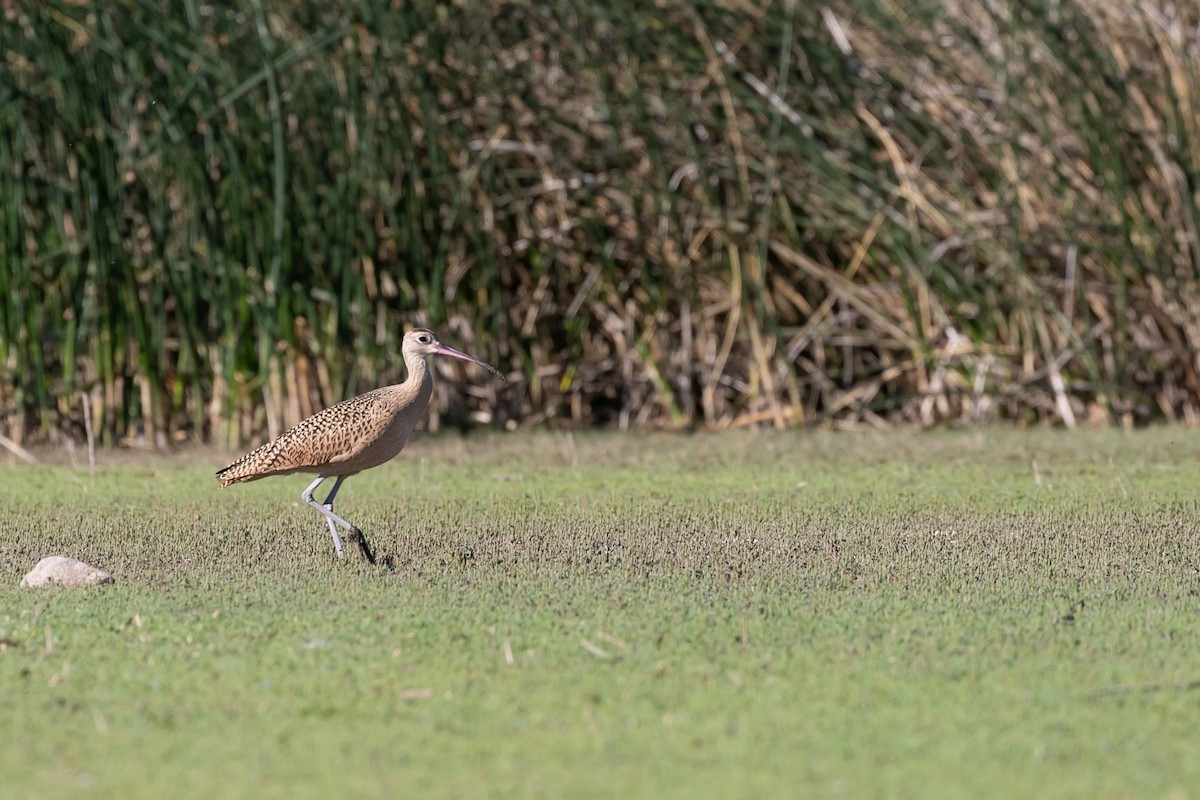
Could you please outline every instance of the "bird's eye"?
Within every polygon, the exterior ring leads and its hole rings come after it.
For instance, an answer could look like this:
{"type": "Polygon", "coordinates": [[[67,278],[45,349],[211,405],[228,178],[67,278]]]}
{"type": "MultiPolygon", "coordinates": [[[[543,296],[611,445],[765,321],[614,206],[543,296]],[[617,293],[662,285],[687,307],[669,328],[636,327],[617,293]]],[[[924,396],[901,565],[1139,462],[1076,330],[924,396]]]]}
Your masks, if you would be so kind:
{"type": "Polygon", "coordinates": [[[418,341],[425,344],[429,343],[430,339],[428,335],[422,335],[418,337],[418,341]]]}

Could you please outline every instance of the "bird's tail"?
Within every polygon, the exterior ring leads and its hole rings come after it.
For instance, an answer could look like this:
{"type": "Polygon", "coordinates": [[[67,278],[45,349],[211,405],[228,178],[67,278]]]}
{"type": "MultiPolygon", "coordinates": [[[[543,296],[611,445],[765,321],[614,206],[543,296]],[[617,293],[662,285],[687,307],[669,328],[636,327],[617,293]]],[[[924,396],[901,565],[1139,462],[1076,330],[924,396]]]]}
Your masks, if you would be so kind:
{"type": "Polygon", "coordinates": [[[215,473],[220,483],[220,487],[224,488],[236,483],[251,481],[261,477],[266,477],[262,474],[260,452],[260,448],[242,456],[215,473]]]}

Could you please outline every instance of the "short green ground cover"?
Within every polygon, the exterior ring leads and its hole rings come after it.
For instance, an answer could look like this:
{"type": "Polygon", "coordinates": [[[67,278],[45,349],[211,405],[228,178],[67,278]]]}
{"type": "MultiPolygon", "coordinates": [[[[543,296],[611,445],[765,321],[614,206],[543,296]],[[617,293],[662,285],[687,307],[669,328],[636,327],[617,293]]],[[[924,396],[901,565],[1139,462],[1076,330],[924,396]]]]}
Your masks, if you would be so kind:
{"type": "Polygon", "coordinates": [[[298,502],[302,475],[218,490],[211,473],[226,460],[210,452],[164,458],[102,453],[96,474],[66,465],[4,468],[0,526],[0,792],[7,797],[1113,797],[1195,797],[1200,786],[1200,492],[1200,436],[1180,428],[1135,433],[987,432],[923,434],[529,435],[420,439],[398,461],[349,481],[339,497],[339,512],[361,526],[390,568],[332,560],[323,520],[298,502]],[[20,575],[46,554],[74,555],[113,572],[118,582],[102,589],[46,592],[17,588],[20,575]]]}

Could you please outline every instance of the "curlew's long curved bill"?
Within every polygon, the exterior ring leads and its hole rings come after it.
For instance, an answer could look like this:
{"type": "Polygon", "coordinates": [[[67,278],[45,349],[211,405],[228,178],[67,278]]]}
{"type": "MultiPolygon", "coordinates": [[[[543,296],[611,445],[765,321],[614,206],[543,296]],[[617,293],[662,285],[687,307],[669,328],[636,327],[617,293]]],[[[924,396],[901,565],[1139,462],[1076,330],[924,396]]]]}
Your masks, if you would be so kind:
{"type": "Polygon", "coordinates": [[[448,356],[473,363],[486,369],[506,383],[506,378],[500,371],[483,361],[448,346],[439,343],[436,347],[435,352],[436,354],[448,356]]]}

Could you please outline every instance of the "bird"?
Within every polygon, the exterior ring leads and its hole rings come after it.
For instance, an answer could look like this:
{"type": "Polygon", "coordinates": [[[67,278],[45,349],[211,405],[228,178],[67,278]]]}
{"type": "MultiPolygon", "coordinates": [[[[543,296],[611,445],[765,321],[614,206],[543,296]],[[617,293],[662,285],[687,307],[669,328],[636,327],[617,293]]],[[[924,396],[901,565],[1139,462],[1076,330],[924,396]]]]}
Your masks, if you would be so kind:
{"type": "Polygon", "coordinates": [[[324,516],[328,524],[336,555],[340,560],[344,555],[338,527],[344,528],[369,562],[374,563],[374,557],[360,530],[333,511],[334,500],[345,479],[391,460],[404,448],[431,398],[433,382],[428,360],[433,355],[443,355],[477,364],[505,381],[500,371],[481,360],[441,343],[434,332],[425,328],[414,328],[403,336],[401,351],[408,373],[403,383],[381,387],[333,405],[305,419],[275,439],[242,456],[215,473],[222,488],[271,476],[298,473],[316,473],[317,477],[301,494],[301,499],[324,516]],[[323,504],[314,499],[313,494],[328,477],[336,479],[323,504]]]}

